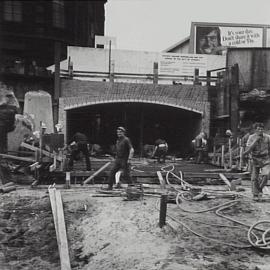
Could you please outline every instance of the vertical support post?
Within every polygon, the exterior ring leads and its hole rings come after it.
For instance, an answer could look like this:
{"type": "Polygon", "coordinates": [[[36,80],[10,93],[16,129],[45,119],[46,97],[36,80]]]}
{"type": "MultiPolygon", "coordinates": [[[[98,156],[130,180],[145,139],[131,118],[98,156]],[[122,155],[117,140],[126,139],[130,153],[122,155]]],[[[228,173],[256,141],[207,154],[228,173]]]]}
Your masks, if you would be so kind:
{"type": "Polygon", "coordinates": [[[231,138],[228,139],[229,149],[229,167],[231,170],[232,166],[232,149],[231,142],[231,138]]]}
{"type": "Polygon", "coordinates": [[[71,59],[69,55],[68,62],[68,75],[71,80],[73,77],[73,61],[72,63],[71,59]]]}
{"type": "Polygon", "coordinates": [[[43,132],[42,125],[42,121],[40,121],[40,129],[39,127],[40,131],[39,146],[39,161],[41,164],[42,160],[42,156],[43,140],[43,132]]]}
{"type": "Polygon", "coordinates": [[[153,84],[158,84],[158,64],[159,63],[155,62],[153,64],[153,84]]]}
{"type": "Polygon", "coordinates": [[[242,170],[243,162],[243,148],[244,147],[240,146],[240,149],[239,160],[240,158],[239,163],[239,170],[242,170]]]}
{"type": "Polygon", "coordinates": [[[238,125],[239,121],[239,69],[238,64],[235,64],[231,69],[231,75],[230,94],[230,123],[233,134],[237,134],[238,125]]]}
{"type": "Polygon", "coordinates": [[[140,143],[139,141],[140,145],[140,158],[144,157],[143,156],[143,139],[144,135],[143,137],[144,133],[143,135],[144,119],[144,113],[143,106],[141,107],[140,118],[140,143]]]}
{"type": "Polygon", "coordinates": [[[196,68],[194,70],[193,85],[199,85],[200,84],[199,79],[199,70],[200,69],[196,68]]]}
{"type": "Polygon", "coordinates": [[[216,164],[216,146],[214,143],[213,150],[213,159],[212,160],[213,164],[216,164]]]}
{"type": "Polygon", "coordinates": [[[211,71],[207,71],[207,86],[210,86],[211,84],[211,71]]]}
{"type": "Polygon", "coordinates": [[[66,172],[66,187],[65,185],[66,189],[69,189],[70,187],[70,176],[71,178],[70,172],[66,172]]]}
{"type": "Polygon", "coordinates": [[[110,80],[111,72],[111,39],[109,42],[109,59],[108,68],[109,78],[110,80]]]}
{"type": "Polygon", "coordinates": [[[55,41],[54,44],[54,63],[55,67],[54,78],[54,87],[53,106],[53,115],[54,123],[55,125],[58,121],[58,105],[59,97],[61,96],[60,83],[60,70],[61,52],[61,44],[59,41],[55,41]]]}
{"type": "Polygon", "coordinates": [[[161,195],[160,204],[160,210],[159,223],[159,227],[162,228],[165,224],[166,226],[166,221],[167,205],[167,196],[169,195],[165,194],[163,194],[161,195]]]}
{"type": "Polygon", "coordinates": [[[221,165],[223,168],[225,164],[224,163],[224,145],[222,145],[221,148],[221,165]]]}
{"type": "Polygon", "coordinates": [[[60,94],[60,69],[61,51],[61,44],[59,41],[55,41],[54,46],[54,63],[55,67],[54,78],[54,99],[57,100],[58,100],[61,95],[60,94]]]}
{"type": "Polygon", "coordinates": [[[113,60],[109,61],[111,62],[111,66],[110,70],[109,79],[110,82],[114,82],[114,72],[115,64],[113,60]]]}

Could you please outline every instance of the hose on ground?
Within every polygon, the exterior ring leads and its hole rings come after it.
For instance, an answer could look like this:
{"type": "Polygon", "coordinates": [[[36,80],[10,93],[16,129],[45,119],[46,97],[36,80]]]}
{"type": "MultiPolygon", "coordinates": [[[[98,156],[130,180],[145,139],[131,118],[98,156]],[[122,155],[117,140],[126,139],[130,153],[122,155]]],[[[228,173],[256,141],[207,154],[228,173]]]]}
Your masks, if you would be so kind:
{"type": "MultiPolygon", "coordinates": [[[[270,249],[270,229],[265,230],[258,228],[259,225],[264,224],[270,224],[270,221],[265,220],[257,222],[250,226],[245,224],[244,223],[222,214],[220,212],[239,203],[241,200],[238,199],[231,201],[206,209],[194,211],[189,210],[184,208],[180,206],[180,201],[184,200],[188,201],[192,200],[192,195],[190,194],[190,190],[195,188],[198,189],[198,188],[184,181],[182,172],[180,170],[180,177],[173,173],[174,169],[174,165],[168,165],[161,168],[166,174],[166,181],[169,186],[174,188],[178,193],[176,197],[176,201],[177,205],[182,211],[190,213],[203,213],[215,210],[215,214],[220,217],[221,217],[245,227],[249,228],[247,233],[247,237],[250,245],[238,245],[221,241],[217,239],[211,238],[203,235],[193,230],[183,222],[170,215],[168,215],[171,219],[180,224],[194,234],[200,237],[222,244],[227,245],[238,248],[248,248],[253,247],[267,250],[270,249]],[[170,183],[169,178],[170,174],[180,181],[181,189],[176,188],[170,183]],[[257,236],[258,232],[260,232],[260,236],[257,236]],[[256,235],[255,230],[257,233],[256,235]]],[[[199,221],[191,219],[195,222],[213,226],[220,226],[220,224],[209,224],[199,221]]],[[[217,193],[217,191],[206,189],[201,188],[201,189],[209,192],[213,192],[217,193]]],[[[241,228],[238,226],[227,226],[233,228],[241,228]]],[[[228,194],[228,191],[219,193],[223,194],[228,194]]],[[[243,197],[248,197],[241,194],[239,194],[243,197]]],[[[234,196],[236,194],[233,192],[234,196]]]]}

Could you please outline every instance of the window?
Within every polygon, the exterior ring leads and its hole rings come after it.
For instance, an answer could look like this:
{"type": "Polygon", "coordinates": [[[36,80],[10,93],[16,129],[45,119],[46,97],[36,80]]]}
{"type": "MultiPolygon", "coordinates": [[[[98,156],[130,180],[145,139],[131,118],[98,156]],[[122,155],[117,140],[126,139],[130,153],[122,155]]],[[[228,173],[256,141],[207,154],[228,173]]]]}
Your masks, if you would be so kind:
{"type": "Polygon", "coordinates": [[[56,27],[60,28],[64,28],[65,26],[65,16],[64,1],[62,0],[53,0],[53,25],[56,27]]]}
{"type": "Polygon", "coordinates": [[[4,1],[4,20],[8,21],[21,22],[22,20],[22,3],[19,1],[4,1]]]}

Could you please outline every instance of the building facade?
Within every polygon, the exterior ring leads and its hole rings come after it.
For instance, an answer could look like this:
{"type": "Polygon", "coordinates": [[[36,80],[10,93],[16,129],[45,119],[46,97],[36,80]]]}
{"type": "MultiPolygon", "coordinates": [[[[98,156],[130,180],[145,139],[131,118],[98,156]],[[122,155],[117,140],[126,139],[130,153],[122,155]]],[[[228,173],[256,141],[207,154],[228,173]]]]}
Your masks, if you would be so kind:
{"type": "Polygon", "coordinates": [[[22,102],[26,91],[42,89],[48,91],[52,96],[56,104],[60,94],[59,89],[60,81],[59,77],[60,71],[56,69],[55,76],[45,69],[54,63],[57,68],[59,62],[66,58],[67,45],[72,45],[94,47],[95,43],[95,35],[104,35],[104,29],[105,14],[104,7],[106,0],[96,1],[72,1],[54,0],[46,1],[0,1],[0,8],[0,80],[13,88],[16,96],[22,102]]]}

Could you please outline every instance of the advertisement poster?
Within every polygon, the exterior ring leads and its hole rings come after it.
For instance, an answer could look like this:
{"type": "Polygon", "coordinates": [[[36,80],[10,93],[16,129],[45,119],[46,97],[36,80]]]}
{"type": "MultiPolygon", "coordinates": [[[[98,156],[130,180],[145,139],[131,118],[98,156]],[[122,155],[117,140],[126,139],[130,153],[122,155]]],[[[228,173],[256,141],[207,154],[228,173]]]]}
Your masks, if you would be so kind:
{"type": "Polygon", "coordinates": [[[195,31],[195,54],[200,54],[225,55],[227,47],[263,47],[263,28],[247,27],[237,27],[229,26],[231,27],[211,26],[196,26],[195,31]]]}
{"type": "Polygon", "coordinates": [[[162,53],[161,55],[160,53],[159,66],[159,74],[166,75],[173,75],[192,76],[194,75],[194,71],[195,69],[199,69],[199,75],[203,75],[202,76],[206,75],[207,65],[207,60],[206,56],[202,55],[183,54],[169,53],[162,53]]]}

